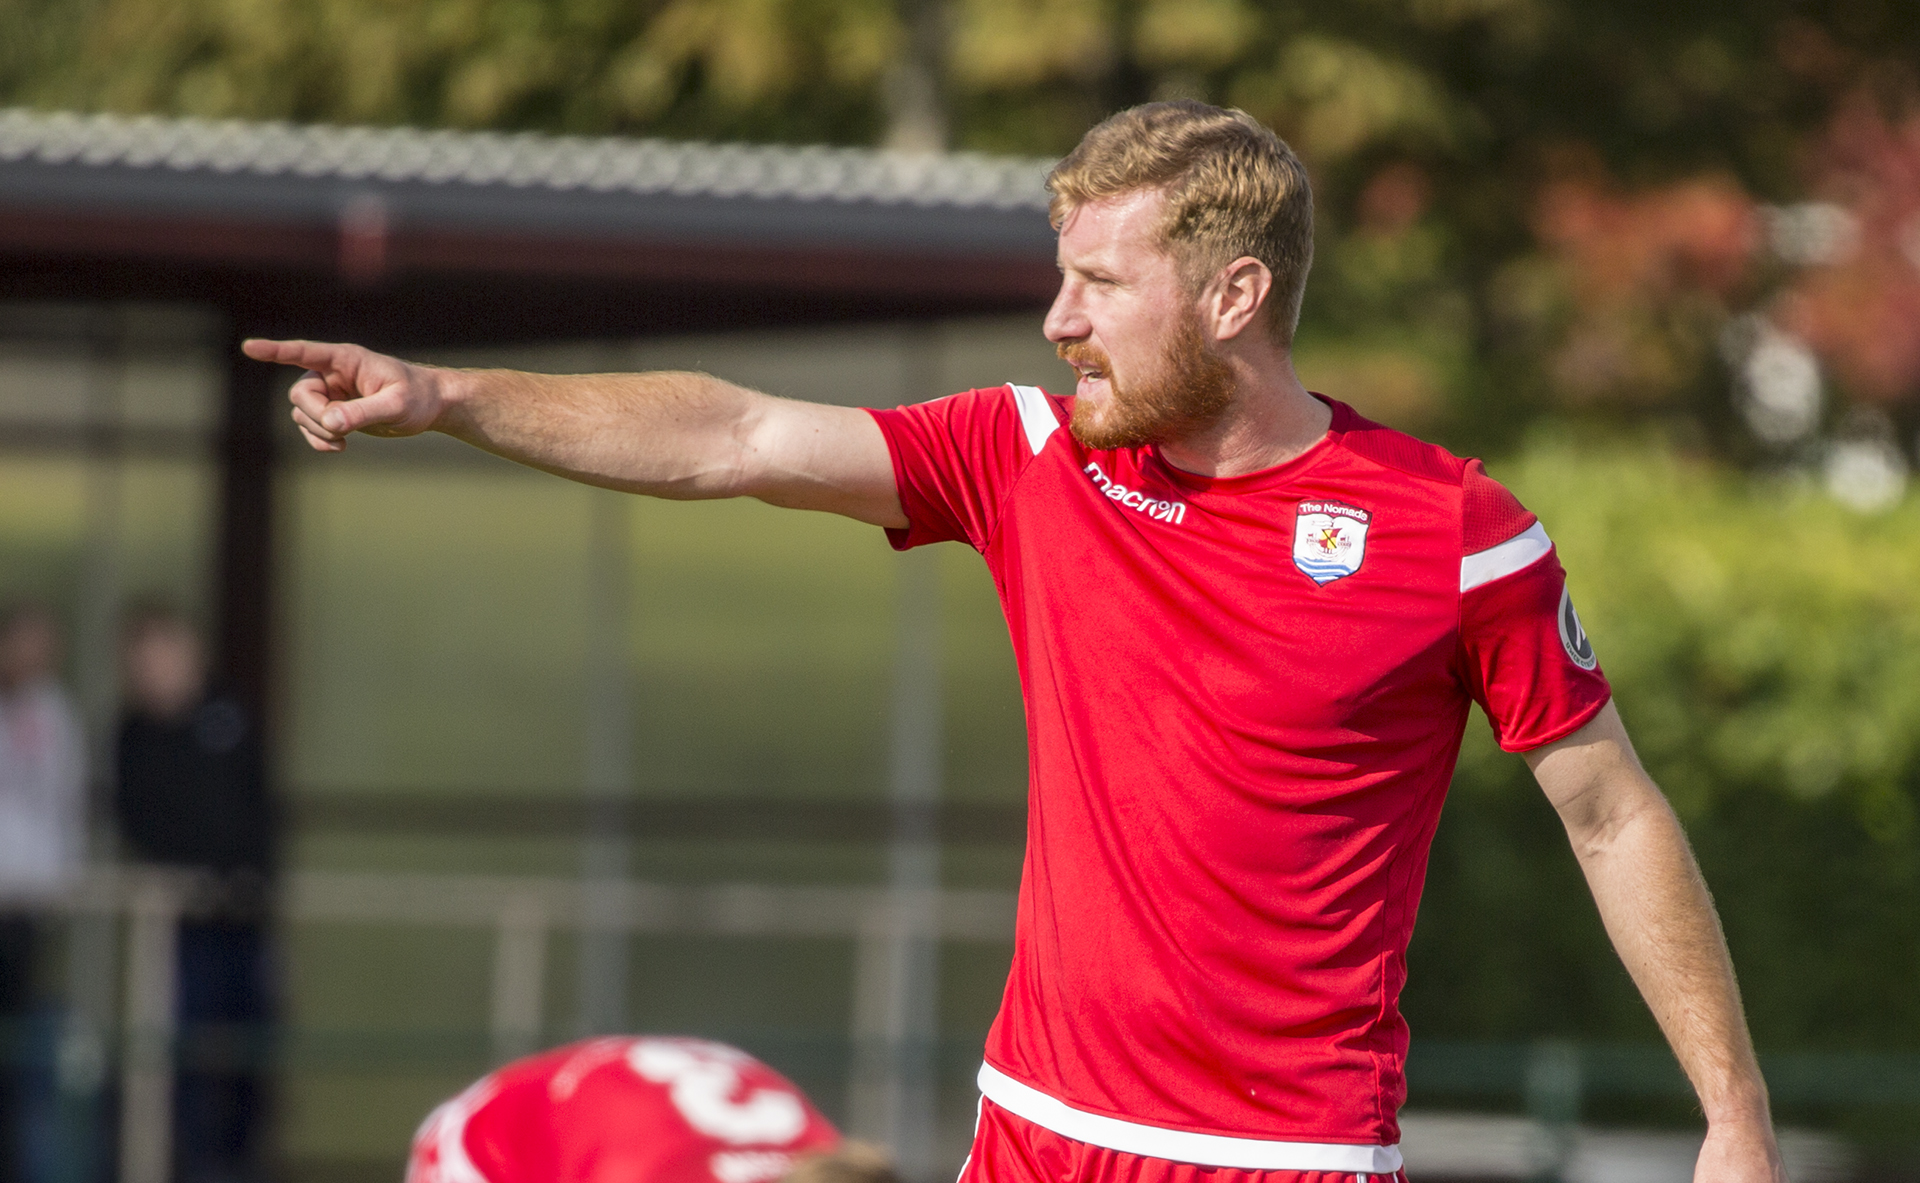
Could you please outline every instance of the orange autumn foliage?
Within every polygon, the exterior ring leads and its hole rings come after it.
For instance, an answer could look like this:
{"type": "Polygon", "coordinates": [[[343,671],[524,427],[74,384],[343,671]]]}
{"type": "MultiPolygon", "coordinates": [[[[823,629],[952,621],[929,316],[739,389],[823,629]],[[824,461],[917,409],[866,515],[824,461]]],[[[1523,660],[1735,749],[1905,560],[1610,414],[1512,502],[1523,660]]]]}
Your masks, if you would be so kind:
{"type": "Polygon", "coordinates": [[[1848,210],[1856,229],[1855,241],[1841,257],[1808,270],[1784,292],[1777,314],[1782,323],[1814,348],[1855,395],[1881,402],[1895,402],[1920,393],[1920,111],[1892,120],[1863,93],[1843,105],[1814,154],[1816,193],[1848,210]]]}
{"type": "Polygon", "coordinates": [[[1577,295],[1584,304],[1662,296],[1688,286],[1726,295],[1745,277],[1760,229],[1755,204],[1738,184],[1724,177],[1707,177],[1627,195],[1587,180],[1560,180],[1547,184],[1535,208],[1535,233],[1572,265],[1577,295]]]}
{"type": "Polygon", "coordinates": [[[1559,261],[1572,304],[1572,319],[1549,361],[1549,373],[1562,396],[1576,402],[1620,402],[1643,405],[1666,401],[1688,387],[1700,370],[1709,333],[1699,322],[1724,312],[1726,299],[1747,279],[1760,228],[1757,206],[1733,180],[1709,176],[1630,194],[1585,177],[1556,179],[1544,187],[1534,209],[1534,233],[1559,261]]]}

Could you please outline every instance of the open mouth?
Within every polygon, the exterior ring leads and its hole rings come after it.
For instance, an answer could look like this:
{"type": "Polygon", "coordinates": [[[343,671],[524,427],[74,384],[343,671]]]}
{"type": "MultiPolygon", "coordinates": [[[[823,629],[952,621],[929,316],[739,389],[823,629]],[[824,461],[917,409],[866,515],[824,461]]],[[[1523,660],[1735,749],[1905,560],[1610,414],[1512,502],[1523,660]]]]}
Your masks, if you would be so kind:
{"type": "Polygon", "coordinates": [[[1079,385],[1083,387],[1110,379],[1107,366],[1111,363],[1102,351],[1083,341],[1077,341],[1060,345],[1057,351],[1060,358],[1073,368],[1079,385]]]}

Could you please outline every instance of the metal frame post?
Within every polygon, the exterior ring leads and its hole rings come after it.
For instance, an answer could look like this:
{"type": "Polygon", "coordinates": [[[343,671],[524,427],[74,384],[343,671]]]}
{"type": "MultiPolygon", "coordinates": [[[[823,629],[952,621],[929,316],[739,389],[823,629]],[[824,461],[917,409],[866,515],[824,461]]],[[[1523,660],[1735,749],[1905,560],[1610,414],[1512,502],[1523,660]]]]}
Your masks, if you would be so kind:
{"type": "Polygon", "coordinates": [[[630,940],[620,915],[631,856],[626,810],[633,777],[632,677],[629,638],[632,551],[630,498],[621,494],[595,490],[590,504],[586,628],[586,675],[584,787],[589,803],[581,866],[587,921],[580,935],[577,1012],[580,1035],[617,1034],[626,1028],[630,940]]]}
{"type": "Polygon", "coordinates": [[[273,397],[279,385],[275,367],[246,358],[239,350],[243,326],[230,320],[227,387],[218,450],[221,496],[217,530],[215,653],[219,675],[239,698],[265,741],[273,732],[270,708],[274,674],[272,625],[274,558],[275,428],[282,404],[273,397]]]}
{"type": "Polygon", "coordinates": [[[143,873],[133,878],[127,908],[129,913],[120,1131],[120,1183],[168,1183],[172,1173],[172,1136],[177,1026],[179,928],[184,902],[182,885],[164,873],[143,873]]]}
{"type": "Polygon", "coordinates": [[[493,1062],[502,1064],[537,1049],[543,1029],[546,953],[549,919],[538,898],[522,897],[510,901],[501,911],[496,937],[490,1001],[493,1062]]]}
{"type": "Polygon", "coordinates": [[[924,548],[902,556],[899,568],[898,624],[890,788],[895,822],[888,852],[888,903],[882,914],[864,918],[857,955],[853,1069],[849,1105],[854,1132],[890,1147],[903,1177],[915,1182],[932,1177],[938,1107],[938,1047],[940,850],[936,822],[942,780],[941,603],[939,552],[924,548]]]}

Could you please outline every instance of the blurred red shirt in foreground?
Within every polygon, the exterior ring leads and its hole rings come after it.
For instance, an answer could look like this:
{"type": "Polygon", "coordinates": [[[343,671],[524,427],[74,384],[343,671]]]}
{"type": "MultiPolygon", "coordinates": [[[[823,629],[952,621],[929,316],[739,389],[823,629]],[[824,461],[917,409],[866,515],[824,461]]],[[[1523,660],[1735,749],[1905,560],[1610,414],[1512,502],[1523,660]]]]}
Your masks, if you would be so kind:
{"type": "Polygon", "coordinates": [[[832,1150],[841,1142],[838,1132],[792,1083],[742,1051],[720,1043],[677,1037],[596,1038],[522,1059],[497,1070],[433,1111],[415,1135],[405,1183],[770,1183],[785,1176],[803,1154],[832,1150]]]}

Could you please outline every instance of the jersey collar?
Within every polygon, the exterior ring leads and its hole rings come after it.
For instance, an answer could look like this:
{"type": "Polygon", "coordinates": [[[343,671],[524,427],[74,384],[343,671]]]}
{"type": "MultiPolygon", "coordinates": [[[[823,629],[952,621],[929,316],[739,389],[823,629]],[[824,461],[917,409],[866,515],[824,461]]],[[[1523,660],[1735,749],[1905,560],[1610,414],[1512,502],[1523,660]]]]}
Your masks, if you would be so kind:
{"type": "Polygon", "coordinates": [[[1243,494],[1262,491],[1291,483],[1316,466],[1329,452],[1338,436],[1348,430],[1355,415],[1347,405],[1317,393],[1308,392],[1330,408],[1332,419],[1328,431],[1300,454],[1278,465],[1230,477],[1208,477],[1181,469],[1166,460],[1158,444],[1149,445],[1147,450],[1153,465],[1173,483],[1197,493],[1243,494]]]}

